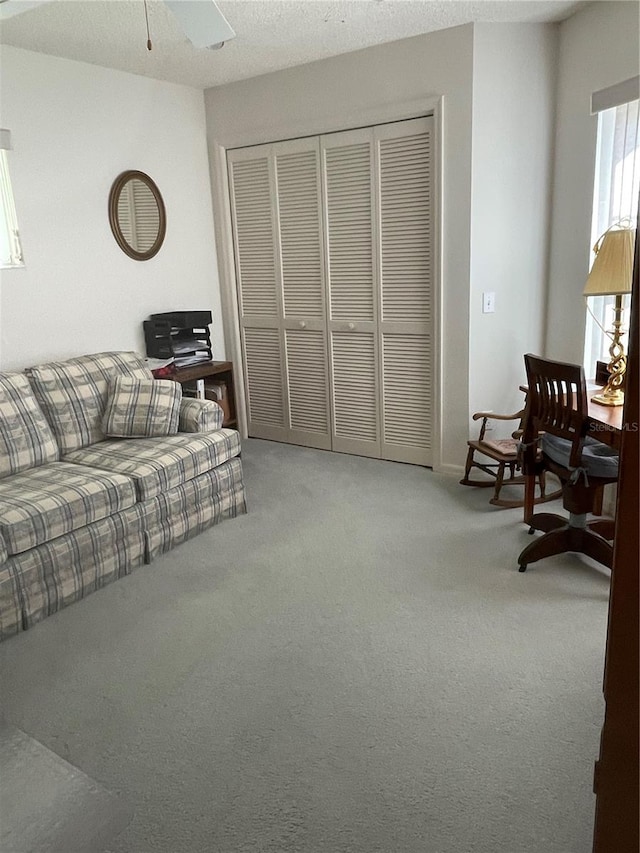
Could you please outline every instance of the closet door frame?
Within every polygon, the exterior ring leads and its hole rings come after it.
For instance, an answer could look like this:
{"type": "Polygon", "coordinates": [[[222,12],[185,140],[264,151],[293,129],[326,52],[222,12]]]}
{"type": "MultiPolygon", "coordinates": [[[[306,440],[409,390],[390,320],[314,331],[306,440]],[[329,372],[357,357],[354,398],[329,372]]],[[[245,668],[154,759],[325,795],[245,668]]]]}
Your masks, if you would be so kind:
{"type": "MultiPolygon", "coordinates": [[[[236,370],[246,375],[244,354],[241,342],[238,302],[238,284],[235,267],[234,244],[231,214],[231,189],[228,170],[228,155],[235,151],[276,141],[309,136],[321,136],[350,128],[369,127],[432,115],[434,119],[434,271],[433,275],[434,325],[433,378],[434,386],[433,437],[433,470],[458,474],[458,467],[442,462],[442,408],[443,404],[442,349],[442,293],[443,283],[442,252],[444,129],[446,100],[444,96],[434,96],[361,109],[350,109],[347,120],[344,113],[313,117],[280,129],[256,127],[234,131],[224,137],[216,136],[215,124],[211,129],[209,142],[214,220],[226,356],[234,362],[236,370]]],[[[243,438],[248,437],[247,405],[243,381],[236,388],[240,432],[243,438]]]]}

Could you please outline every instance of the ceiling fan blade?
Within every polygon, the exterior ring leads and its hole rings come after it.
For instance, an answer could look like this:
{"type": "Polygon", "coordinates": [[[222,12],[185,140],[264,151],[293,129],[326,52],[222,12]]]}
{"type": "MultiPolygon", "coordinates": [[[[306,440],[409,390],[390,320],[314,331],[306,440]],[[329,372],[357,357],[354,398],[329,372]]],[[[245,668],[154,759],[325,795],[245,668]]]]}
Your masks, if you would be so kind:
{"type": "Polygon", "coordinates": [[[235,37],[235,33],[213,0],[165,0],[166,4],[182,26],[187,37],[196,48],[215,47],[235,37]]]}
{"type": "Polygon", "coordinates": [[[16,15],[20,14],[45,3],[50,2],[50,0],[0,0],[0,20],[6,20],[16,15]]]}

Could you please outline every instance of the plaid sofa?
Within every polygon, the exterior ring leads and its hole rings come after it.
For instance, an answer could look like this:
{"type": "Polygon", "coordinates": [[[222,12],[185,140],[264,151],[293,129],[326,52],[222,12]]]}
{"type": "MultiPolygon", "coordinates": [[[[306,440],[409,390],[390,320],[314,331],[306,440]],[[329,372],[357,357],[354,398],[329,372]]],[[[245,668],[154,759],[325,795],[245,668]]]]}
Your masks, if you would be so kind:
{"type": "Polygon", "coordinates": [[[222,411],[214,402],[186,399],[181,402],[178,434],[151,438],[106,439],[101,429],[110,382],[114,377],[151,378],[151,373],[136,353],[118,352],[96,354],[31,368],[24,372],[0,374],[0,639],[26,629],[65,606],[120,577],[224,519],[246,512],[246,506],[238,432],[222,429],[222,411]]]}

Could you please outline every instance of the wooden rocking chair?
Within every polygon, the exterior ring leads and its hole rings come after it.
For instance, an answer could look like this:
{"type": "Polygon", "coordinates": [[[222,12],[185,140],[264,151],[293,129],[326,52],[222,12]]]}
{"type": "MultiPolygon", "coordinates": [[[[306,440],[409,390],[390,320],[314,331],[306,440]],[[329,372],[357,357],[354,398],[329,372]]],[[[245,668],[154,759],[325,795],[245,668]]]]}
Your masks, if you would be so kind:
{"type": "MultiPolygon", "coordinates": [[[[468,451],[464,477],[460,482],[463,485],[494,488],[494,494],[489,503],[493,505],[508,508],[525,507],[525,493],[526,479],[524,475],[516,472],[520,470],[519,441],[522,434],[525,408],[513,414],[505,415],[489,412],[478,412],[473,415],[473,420],[482,419],[478,440],[468,440],[468,451]],[[519,427],[512,434],[511,438],[499,439],[485,439],[487,424],[489,420],[504,421],[519,421],[519,427]],[[523,486],[523,497],[517,500],[500,498],[500,492],[504,484],[523,486]],[[470,473],[474,467],[489,475],[493,479],[470,479],[470,473]],[[479,460],[475,458],[476,453],[485,459],[479,460]],[[505,479],[507,468],[510,475],[505,479]]],[[[561,487],[547,495],[545,470],[540,453],[540,463],[536,469],[535,476],[539,489],[539,495],[532,498],[535,505],[560,498],[562,491],[561,487]]]]}

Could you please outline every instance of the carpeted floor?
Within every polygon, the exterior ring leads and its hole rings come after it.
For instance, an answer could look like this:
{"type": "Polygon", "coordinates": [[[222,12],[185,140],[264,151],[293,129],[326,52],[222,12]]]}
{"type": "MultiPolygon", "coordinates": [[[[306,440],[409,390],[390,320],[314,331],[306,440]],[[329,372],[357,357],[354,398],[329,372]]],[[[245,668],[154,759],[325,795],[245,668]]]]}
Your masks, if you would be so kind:
{"type": "Polygon", "coordinates": [[[0,723],[0,851],[7,853],[95,853],[126,827],[131,819],[131,812],[123,800],[95,783],[83,773],[37,741],[14,727],[0,723]]]}
{"type": "Polygon", "coordinates": [[[524,576],[517,572],[516,556],[528,539],[519,510],[498,510],[488,505],[489,492],[461,487],[456,480],[420,468],[249,440],[243,450],[250,505],[249,516],[229,521],[0,646],[4,717],[125,800],[134,815],[128,827],[108,845],[109,853],[521,853],[589,853],[594,803],[591,786],[603,709],[601,690],[609,574],[568,554],[533,566],[524,576]]]}

